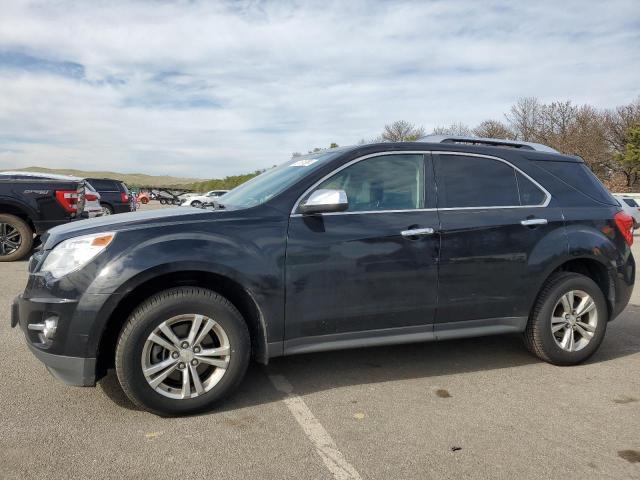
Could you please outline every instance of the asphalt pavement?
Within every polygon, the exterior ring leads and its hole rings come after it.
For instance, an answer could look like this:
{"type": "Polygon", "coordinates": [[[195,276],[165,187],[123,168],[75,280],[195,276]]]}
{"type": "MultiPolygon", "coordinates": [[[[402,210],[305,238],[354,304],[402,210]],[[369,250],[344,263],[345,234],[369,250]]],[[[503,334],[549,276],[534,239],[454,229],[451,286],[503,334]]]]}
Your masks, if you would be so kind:
{"type": "MultiPolygon", "coordinates": [[[[541,362],[527,352],[518,336],[502,336],[302,355],[273,360],[268,367],[252,365],[239,391],[214,412],[186,418],[162,418],[136,409],[121,392],[113,371],[95,388],[68,387],[53,379],[27,349],[21,331],[9,327],[10,300],[23,290],[26,280],[26,262],[0,263],[0,479],[136,478],[309,479],[430,479],[640,478],[640,291],[635,291],[632,303],[619,318],[610,324],[601,349],[585,364],[573,367],[557,367],[541,362]]],[[[633,249],[638,259],[640,237],[633,249]]]]}

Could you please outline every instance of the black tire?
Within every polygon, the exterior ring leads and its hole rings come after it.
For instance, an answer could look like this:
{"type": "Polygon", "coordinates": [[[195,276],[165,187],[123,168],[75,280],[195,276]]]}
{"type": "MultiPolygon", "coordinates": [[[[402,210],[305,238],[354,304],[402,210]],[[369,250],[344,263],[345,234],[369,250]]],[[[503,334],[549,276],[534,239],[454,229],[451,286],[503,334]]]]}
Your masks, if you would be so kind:
{"type": "Polygon", "coordinates": [[[178,199],[173,199],[172,201],[173,205],[176,205],[177,206],[181,204],[181,201],[178,199]]]}
{"type": "Polygon", "coordinates": [[[562,366],[578,364],[593,355],[600,345],[604,337],[608,321],[608,309],[605,297],[599,286],[590,278],[580,274],[569,272],[560,272],[552,276],[544,285],[532,310],[524,335],[524,340],[527,347],[534,355],[547,362],[562,366]],[[593,300],[597,314],[597,324],[589,343],[580,350],[570,352],[562,348],[556,343],[551,328],[551,321],[553,314],[553,310],[562,296],[572,290],[580,290],[586,292],[593,300]]]}
{"type": "Polygon", "coordinates": [[[197,200],[195,200],[191,202],[191,206],[198,208],[201,208],[202,206],[202,202],[197,200]]]}
{"type": "Polygon", "coordinates": [[[242,381],[249,363],[251,347],[250,338],[247,326],[238,310],[225,298],[209,290],[196,287],[179,287],[163,291],[153,296],[136,308],[121,331],[116,349],[115,365],[118,379],[126,395],[139,407],[160,415],[180,415],[196,413],[210,408],[219,401],[228,396],[242,381]],[[185,314],[201,314],[213,319],[223,328],[229,340],[230,352],[229,364],[222,378],[209,391],[194,398],[184,399],[176,399],[168,398],[157,392],[150,386],[143,374],[141,361],[144,345],[151,332],[162,322],[172,317],[185,314]]]}
{"type": "Polygon", "coordinates": [[[114,209],[109,205],[105,203],[101,203],[102,211],[103,216],[106,216],[114,214],[114,209]]]}
{"type": "Polygon", "coordinates": [[[165,205],[166,204],[166,200],[164,198],[160,198],[159,201],[161,205],[165,205]]]}
{"type": "Polygon", "coordinates": [[[31,251],[33,244],[33,231],[29,225],[23,220],[16,216],[8,214],[0,214],[0,262],[10,262],[20,260],[27,256],[31,251]],[[19,245],[16,249],[14,245],[19,237],[19,245]]]}

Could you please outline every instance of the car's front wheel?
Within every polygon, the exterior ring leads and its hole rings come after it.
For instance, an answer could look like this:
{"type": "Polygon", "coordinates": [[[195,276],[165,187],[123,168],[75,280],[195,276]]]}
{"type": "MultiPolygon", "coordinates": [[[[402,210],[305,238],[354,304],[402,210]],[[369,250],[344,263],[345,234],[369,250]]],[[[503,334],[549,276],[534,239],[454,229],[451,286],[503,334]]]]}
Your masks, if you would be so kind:
{"type": "Polygon", "coordinates": [[[553,275],[544,286],[533,308],[525,332],[524,339],[529,350],[543,360],[558,365],[572,365],[584,361],[598,349],[604,337],[608,320],[608,312],[606,300],[600,288],[591,278],[577,273],[563,272],[553,275]]]}
{"type": "Polygon", "coordinates": [[[195,200],[191,202],[191,206],[198,208],[200,208],[202,206],[202,202],[197,200],[195,200]]]}
{"type": "Polygon", "coordinates": [[[29,225],[22,219],[13,215],[5,214],[0,214],[0,262],[9,262],[19,260],[28,255],[31,250],[33,243],[33,232],[29,225]]]}
{"type": "Polygon", "coordinates": [[[250,354],[250,338],[246,324],[237,309],[226,299],[209,290],[193,287],[179,287],[160,292],[147,300],[134,311],[121,332],[116,351],[116,370],[119,381],[128,397],[138,406],[158,414],[173,415],[194,413],[208,408],[231,393],[240,384],[248,366],[250,354]]]}

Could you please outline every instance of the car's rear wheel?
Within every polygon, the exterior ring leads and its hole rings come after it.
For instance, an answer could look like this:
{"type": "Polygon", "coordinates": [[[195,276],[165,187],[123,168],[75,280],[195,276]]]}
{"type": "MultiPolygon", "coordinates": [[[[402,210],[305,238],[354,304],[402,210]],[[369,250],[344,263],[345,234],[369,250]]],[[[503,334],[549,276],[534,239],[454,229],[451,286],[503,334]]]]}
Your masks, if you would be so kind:
{"type": "Polygon", "coordinates": [[[104,216],[112,215],[114,213],[112,208],[110,205],[103,203],[101,204],[102,214],[104,216]]]}
{"type": "Polygon", "coordinates": [[[6,214],[0,214],[0,262],[7,262],[20,260],[30,253],[33,244],[33,232],[29,225],[23,220],[17,216],[6,214]]]}
{"type": "Polygon", "coordinates": [[[141,197],[140,202],[145,205],[148,204],[149,200],[147,197],[141,197]]]}
{"type": "Polygon", "coordinates": [[[191,202],[191,206],[198,208],[200,208],[202,206],[202,202],[197,200],[195,200],[191,202]]]}
{"type": "Polygon", "coordinates": [[[544,286],[531,313],[524,337],[529,350],[543,360],[558,365],[572,365],[584,361],[597,350],[604,337],[608,320],[608,312],[606,300],[599,286],[590,278],[580,274],[568,272],[561,272],[552,276],[544,286]]]}
{"type": "Polygon", "coordinates": [[[173,205],[180,205],[181,203],[182,202],[178,199],[173,199],[172,201],[173,205]]]}
{"type": "Polygon", "coordinates": [[[209,290],[193,287],[179,287],[158,293],[139,306],[130,317],[120,335],[116,351],[116,369],[119,381],[128,397],[137,405],[154,413],[171,415],[194,413],[206,409],[227,396],[238,386],[246,371],[250,354],[250,338],[246,324],[237,309],[224,298],[209,290]]]}

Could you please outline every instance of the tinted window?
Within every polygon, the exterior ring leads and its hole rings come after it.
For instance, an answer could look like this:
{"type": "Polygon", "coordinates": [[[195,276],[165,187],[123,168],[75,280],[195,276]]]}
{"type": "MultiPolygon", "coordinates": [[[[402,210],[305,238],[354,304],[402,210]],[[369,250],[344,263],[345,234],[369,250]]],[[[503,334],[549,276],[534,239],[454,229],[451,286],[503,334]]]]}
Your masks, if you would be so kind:
{"type": "Polygon", "coordinates": [[[349,204],[348,211],[406,210],[422,208],[424,204],[424,166],[423,155],[386,155],[375,157],[358,162],[344,169],[317,187],[319,189],[340,189],[346,191],[349,204]]]}
{"type": "Polygon", "coordinates": [[[515,170],[510,166],[500,161],[478,157],[470,157],[459,155],[435,155],[438,189],[438,207],[443,208],[484,207],[495,206],[515,206],[520,205],[515,170]]]}
{"type": "Polygon", "coordinates": [[[516,171],[516,176],[518,184],[518,188],[520,197],[520,204],[524,206],[531,205],[539,205],[544,203],[546,196],[544,192],[537,187],[537,186],[521,173],[516,171]]]}
{"type": "Polygon", "coordinates": [[[92,186],[98,191],[121,191],[118,187],[116,182],[111,180],[97,179],[89,179],[92,186]]]}
{"type": "Polygon", "coordinates": [[[623,200],[628,206],[633,207],[638,207],[638,205],[635,200],[628,198],[624,198],[623,200]]]}
{"type": "Polygon", "coordinates": [[[608,204],[614,205],[618,204],[598,179],[584,163],[547,161],[537,161],[536,164],[566,184],[597,201],[608,204]]]}

